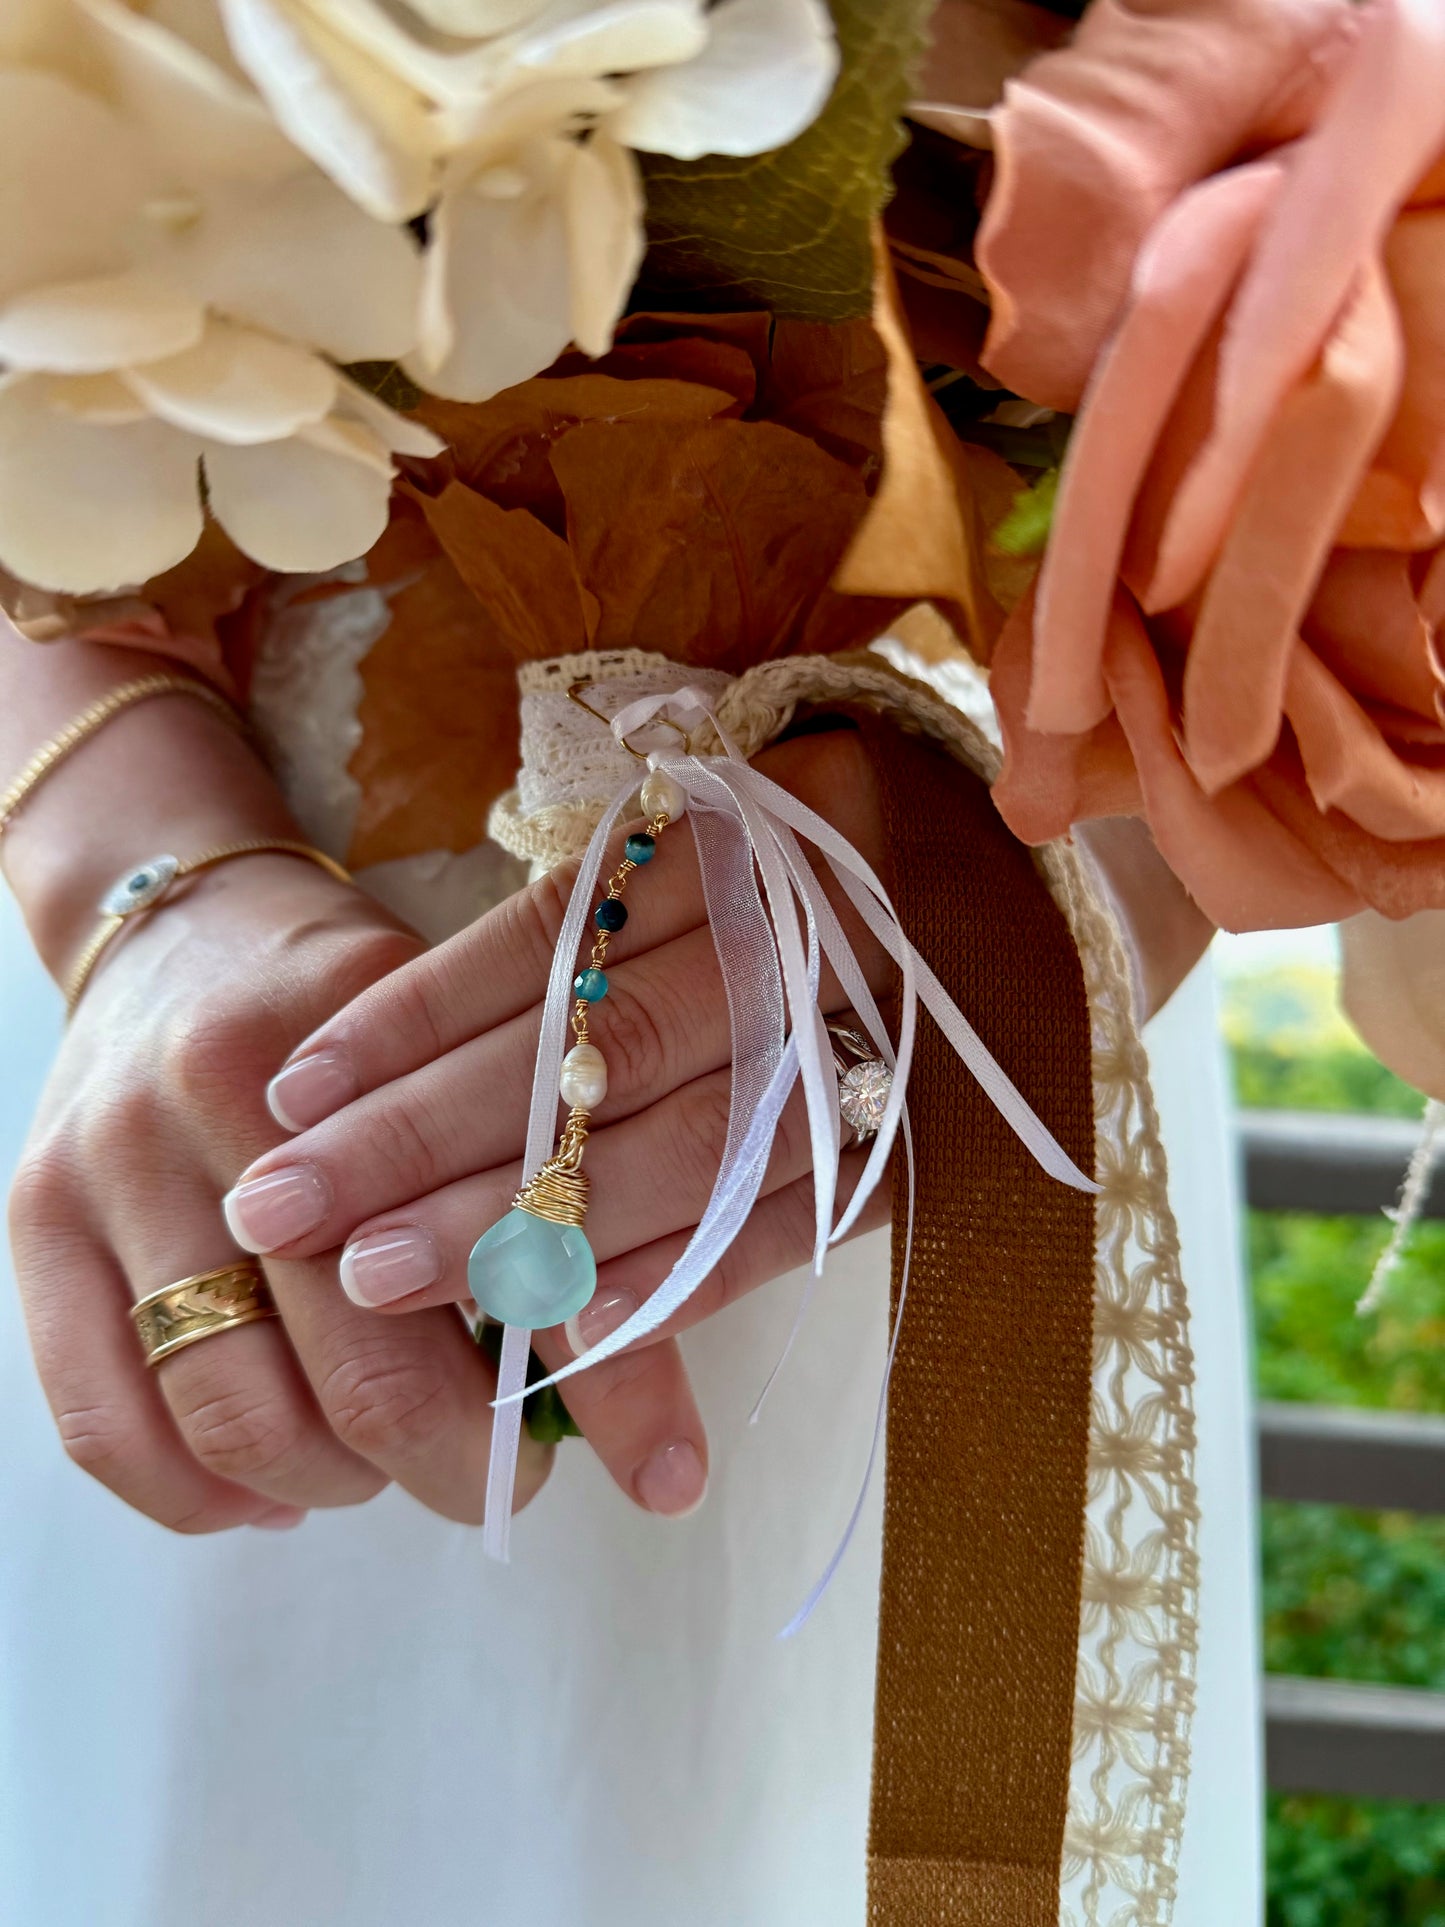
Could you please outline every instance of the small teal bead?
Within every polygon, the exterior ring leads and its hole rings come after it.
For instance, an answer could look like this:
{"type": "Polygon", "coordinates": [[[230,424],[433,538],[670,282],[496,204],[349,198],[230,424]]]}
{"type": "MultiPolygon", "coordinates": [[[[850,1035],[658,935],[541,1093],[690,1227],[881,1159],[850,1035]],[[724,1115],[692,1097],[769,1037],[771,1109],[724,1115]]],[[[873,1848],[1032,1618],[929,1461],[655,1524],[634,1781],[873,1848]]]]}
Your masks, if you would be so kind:
{"type": "Polygon", "coordinates": [[[468,1285],[480,1310],[505,1324],[531,1329],[545,1329],[565,1322],[589,1303],[596,1286],[596,1262],[583,1229],[554,1223],[516,1206],[476,1242],[468,1262],[468,1285]]]}
{"type": "Polygon", "coordinates": [[[656,843],[654,836],[645,832],[630,835],[626,840],[624,852],[626,859],[636,865],[643,865],[650,861],[655,853],[656,843]]]}
{"type": "Polygon", "coordinates": [[[608,898],[599,903],[595,912],[595,922],[598,929],[613,933],[620,931],[627,921],[628,912],[624,904],[616,898],[608,898]]]}
{"type": "Polygon", "coordinates": [[[574,991],[577,997],[588,1002],[599,1001],[607,995],[609,985],[605,973],[595,968],[586,968],[574,979],[574,991]]]}

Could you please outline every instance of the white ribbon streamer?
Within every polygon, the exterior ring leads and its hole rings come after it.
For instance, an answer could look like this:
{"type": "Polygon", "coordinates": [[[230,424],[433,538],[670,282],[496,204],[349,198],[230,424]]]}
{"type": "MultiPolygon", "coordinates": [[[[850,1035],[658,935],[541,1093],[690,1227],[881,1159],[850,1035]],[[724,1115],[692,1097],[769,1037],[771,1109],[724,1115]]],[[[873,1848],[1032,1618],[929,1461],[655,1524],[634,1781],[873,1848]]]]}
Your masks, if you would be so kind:
{"type": "MultiPolygon", "coordinates": [[[[913,1156],[905,1099],[920,1000],[976,1080],[1045,1172],[1090,1194],[1099,1188],[1069,1157],[1004,1072],[906,937],[883,885],[861,855],[828,822],[748,764],[722,729],[705,692],[691,686],[631,703],[611,720],[620,744],[666,715],[684,729],[708,718],[725,747],[720,758],[657,749],[647,760],[678,782],[686,793],[711,927],[728,1000],[733,1061],[728,1129],[717,1181],[700,1221],[669,1276],[622,1326],[539,1384],[559,1385],[649,1336],[672,1318],[721,1260],[757,1203],[782,1109],[801,1080],[812,1150],[816,1207],[813,1267],[790,1336],[753,1412],[756,1419],[803,1323],[829,1245],[848,1235],[882,1177],[901,1129],[910,1201],[903,1278],[862,1488],[843,1536],[826,1569],[783,1636],[798,1631],[820,1599],[852,1538],[877,1457],[906,1289],[913,1228],[913,1156]],[[893,1080],[880,1127],[851,1200],[833,1223],[840,1145],[837,1074],[818,996],[824,957],[893,1080]],[[896,1052],[845,932],[799,841],[812,843],[865,924],[902,974],[899,1037],[896,1052]]],[[[551,1156],[558,1120],[558,1087],[579,946],[611,832],[638,787],[631,780],[615,796],[591,839],[575,883],[549,978],[534,1082],[524,1172],[527,1179],[551,1156]]],[[[506,1558],[524,1396],[531,1334],[508,1328],[504,1340],[495,1408],[483,1546],[492,1557],[506,1558]]]]}

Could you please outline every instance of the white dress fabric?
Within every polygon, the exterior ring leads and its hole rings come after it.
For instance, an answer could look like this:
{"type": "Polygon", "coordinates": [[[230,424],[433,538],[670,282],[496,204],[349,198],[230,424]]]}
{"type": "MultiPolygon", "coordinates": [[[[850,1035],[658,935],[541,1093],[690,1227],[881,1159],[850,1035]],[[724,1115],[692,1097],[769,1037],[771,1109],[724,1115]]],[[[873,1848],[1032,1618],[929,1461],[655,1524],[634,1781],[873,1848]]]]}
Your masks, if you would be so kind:
{"type": "MultiPolygon", "coordinates": [[[[30,1365],[13,1291],[0,1304],[0,1918],[36,1927],[487,1927],[536,1917],[602,1927],[862,1927],[882,1494],[880,1479],[841,1573],[801,1638],[775,1639],[819,1572],[847,1515],[865,1456],[884,1344],[886,1233],[842,1249],[760,1425],[746,1416],[791,1324],[799,1281],[781,1280],[688,1337],[685,1346],[712,1441],[712,1486],[702,1511],[680,1524],[645,1517],[618,1495],[582,1443],[568,1443],[546,1492],[516,1525],[510,1569],[483,1562],[479,1533],[436,1519],[396,1492],[349,1512],[315,1513],[297,1532],[179,1540],[128,1511],[63,1459],[30,1365]]],[[[1195,1321],[1204,1553],[1193,1775],[1175,1927],[1245,1927],[1259,1918],[1258,1705],[1246,1347],[1225,1087],[1207,966],[1177,999],[1150,1039],[1195,1321]]],[[[12,1165],[59,1026],[59,1010],[6,899],[0,929],[0,1175],[12,1165]]],[[[477,884],[476,863],[431,864],[429,893],[477,884]]],[[[418,868],[374,880],[415,915],[418,868]]]]}

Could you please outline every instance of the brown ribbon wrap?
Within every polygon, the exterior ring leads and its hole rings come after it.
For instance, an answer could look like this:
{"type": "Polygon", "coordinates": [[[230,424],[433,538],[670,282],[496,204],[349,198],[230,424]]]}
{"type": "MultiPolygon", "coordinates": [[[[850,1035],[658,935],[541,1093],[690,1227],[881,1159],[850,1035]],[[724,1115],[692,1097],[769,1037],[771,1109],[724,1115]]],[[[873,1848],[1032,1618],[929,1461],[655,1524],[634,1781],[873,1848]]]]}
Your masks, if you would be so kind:
{"type": "MultiPolygon", "coordinates": [[[[1087,1921],[1167,1916],[1183,1822],[1197,1585],[1187,1309],[1145,1061],[1131,1013],[1127,965],[1086,866],[1066,844],[1029,853],[1001,826],[984,785],[999,759],[976,729],[933,688],[865,654],[778,658],[744,672],[721,693],[718,722],[746,757],[787,730],[800,710],[855,717],[872,741],[896,864],[890,887],[904,926],[1028,1101],[1078,1163],[1102,1180],[1097,1201],[1044,1176],[925,1017],[921,1021],[909,1100],[919,1161],[917,1237],[890,1408],[870,1856],[870,1927],[1058,1927],[1066,1821],[1072,1904],[1087,1921]],[[1089,1630],[1081,1626],[1086,1489],[1104,1506],[1088,1539],[1089,1630]],[[1089,1678],[1075,1727],[1081,1649],[1089,1678]]],[[[523,813],[515,791],[493,808],[491,831],[505,848],[546,868],[581,849],[605,805],[584,800],[523,813]]],[[[642,651],[537,664],[538,687],[561,696],[579,675],[625,683],[669,666],[642,651]]],[[[699,754],[718,753],[705,730],[693,740],[699,754]]]]}
{"type": "MultiPolygon", "coordinates": [[[[1067,1806],[1080,1602],[1092,1346],[1095,1201],[1043,1173],[927,1017],[921,1020],[909,1094],[917,1163],[915,1235],[907,1303],[890,1395],[869,1871],[869,1927],[1058,1927],[1061,1854],[1067,1806]]],[[[982,781],[936,745],[868,720],[894,860],[893,899],[907,933],[1035,1110],[1083,1169],[1093,1171],[1094,1119],[1088,1006],[1075,942],[1026,851],[1001,824],[982,781]]],[[[895,1195],[894,1308],[902,1269],[904,1206],[901,1171],[895,1195]]]]}

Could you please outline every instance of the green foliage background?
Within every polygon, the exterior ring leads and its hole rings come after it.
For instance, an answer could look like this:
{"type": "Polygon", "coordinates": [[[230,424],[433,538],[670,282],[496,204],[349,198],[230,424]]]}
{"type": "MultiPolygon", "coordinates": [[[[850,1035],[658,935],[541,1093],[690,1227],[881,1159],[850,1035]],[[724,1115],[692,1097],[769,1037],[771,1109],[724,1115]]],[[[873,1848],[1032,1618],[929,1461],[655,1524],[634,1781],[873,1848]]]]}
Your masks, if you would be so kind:
{"type": "MultiPolygon", "coordinates": [[[[1353,1308],[1389,1231],[1384,1221],[1250,1213],[1249,1254],[1254,1299],[1257,1385],[1263,1398],[1445,1412],[1445,1223],[1419,1229],[1379,1317],[1361,1321],[1353,1308]]],[[[1268,1502],[1262,1512],[1264,1656],[1268,1671],[1445,1689],[1445,1520],[1268,1502]]],[[[1311,1796],[1274,1796],[1267,1813],[1268,1927],[1445,1927],[1445,1809],[1311,1796]]],[[[1244,1105],[1420,1116],[1421,1098],[1367,1055],[1334,1016],[1326,972],[1276,970],[1226,981],[1226,1022],[1239,1100],[1244,1105]]]]}

